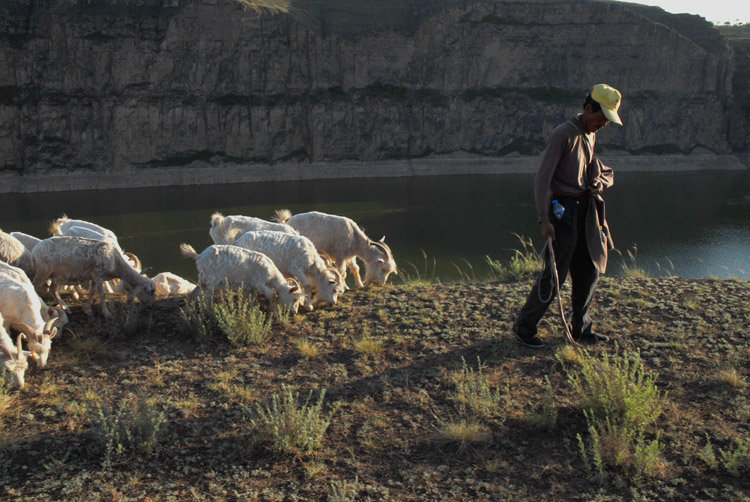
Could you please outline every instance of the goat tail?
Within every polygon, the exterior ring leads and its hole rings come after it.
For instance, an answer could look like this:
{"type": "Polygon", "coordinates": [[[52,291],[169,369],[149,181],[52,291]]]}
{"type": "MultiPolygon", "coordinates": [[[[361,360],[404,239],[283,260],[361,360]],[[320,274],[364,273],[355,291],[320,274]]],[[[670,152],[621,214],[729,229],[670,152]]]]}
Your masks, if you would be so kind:
{"type": "Polygon", "coordinates": [[[194,249],[193,247],[188,244],[184,243],[180,244],[180,251],[182,255],[182,256],[191,258],[195,260],[197,260],[198,256],[198,254],[194,249]]]}
{"type": "Polygon", "coordinates": [[[218,228],[223,234],[224,232],[225,218],[222,213],[217,211],[211,215],[210,223],[212,228],[218,228]]]}
{"type": "Polygon", "coordinates": [[[279,223],[285,224],[292,216],[291,210],[285,209],[279,209],[274,212],[273,220],[279,223]]]}
{"type": "Polygon", "coordinates": [[[52,236],[58,236],[62,234],[62,232],[60,226],[60,219],[52,222],[48,230],[49,232],[52,236]]]}

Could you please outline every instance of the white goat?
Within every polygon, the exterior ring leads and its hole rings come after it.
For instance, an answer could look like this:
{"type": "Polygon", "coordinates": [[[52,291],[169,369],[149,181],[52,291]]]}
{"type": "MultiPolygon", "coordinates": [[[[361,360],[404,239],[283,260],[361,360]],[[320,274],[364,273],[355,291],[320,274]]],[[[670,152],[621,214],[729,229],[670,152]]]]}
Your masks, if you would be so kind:
{"type": "Polygon", "coordinates": [[[10,232],[10,236],[11,235],[20,241],[29,252],[33,251],[33,247],[41,241],[41,239],[31,235],[22,232],[14,231],[15,232],[10,232]]]}
{"type": "MultiPolygon", "coordinates": [[[[40,313],[45,323],[54,317],[57,319],[54,325],[55,327],[60,328],[69,322],[68,318],[62,306],[58,305],[54,307],[46,305],[40,297],[41,308],[40,313]]],[[[0,262],[0,276],[5,275],[11,277],[17,281],[26,283],[32,287],[33,287],[33,283],[28,277],[22,269],[0,262]]]]}
{"type": "Polygon", "coordinates": [[[313,310],[313,305],[317,306],[326,303],[332,305],[336,304],[338,295],[343,289],[343,279],[337,271],[328,268],[310,239],[302,236],[272,231],[253,231],[244,233],[234,244],[237,246],[260,252],[269,257],[283,274],[288,277],[293,277],[299,281],[306,296],[305,305],[308,310],[313,310]],[[311,291],[314,286],[316,292],[314,300],[311,291]]]}
{"type": "Polygon", "coordinates": [[[219,212],[215,212],[211,217],[211,228],[209,232],[214,244],[232,244],[237,237],[246,232],[265,230],[276,231],[298,235],[298,232],[291,227],[285,224],[272,222],[254,217],[239,215],[224,216],[219,212]]]}
{"type": "Polygon", "coordinates": [[[212,292],[227,287],[257,291],[269,300],[272,306],[279,302],[296,315],[299,305],[304,302],[304,294],[294,280],[287,281],[270,258],[261,253],[231,245],[211,245],[199,254],[190,245],[182,243],[180,247],[182,255],[194,259],[198,270],[199,284],[190,295],[191,300],[197,297],[202,291],[212,292]]]}
{"type": "MultiPolygon", "coordinates": [[[[17,344],[14,343],[0,322],[0,363],[8,379],[14,387],[20,390],[24,387],[25,381],[25,372],[28,368],[28,356],[33,356],[33,352],[23,351],[22,342],[23,335],[19,334],[17,338],[17,344]]],[[[2,315],[0,315],[0,321],[2,321],[2,315]]]]}
{"type": "Polygon", "coordinates": [[[179,295],[183,295],[191,293],[195,289],[196,285],[189,281],[177,275],[170,272],[162,272],[151,278],[155,284],[157,294],[179,295]]]}
{"type": "Polygon", "coordinates": [[[67,316],[61,307],[48,307],[36,292],[30,280],[20,269],[10,270],[14,267],[3,264],[0,268],[0,312],[3,316],[5,329],[12,327],[18,329],[28,335],[28,348],[38,354],[37,366],[43,369],[46,365],[51,348],[51,342],[60,327],[68,322],[67,316]]]}
{"type": "Polygon", "coordinates": [[[384,284],[391,273],[398,273],[396,264],[390,249],[385,243],[385,236],[379,241],[372,241],[351,218],[313,211],[292,216],[290,211],[284,209],[276,212],[276,217],[281,223],[285,223],[296,229],[300,234],[310,239],[318,249],[326,253],[336,265],[342,277],[346,277],[346,268],[349,267],[353,274],[356,287],[360,288],[374,284],[384,284]],[[357,256],[365,262],[366,267],[365,282],[362,282],[356,260],[357,256]]]}
{"type": "Polygon", "coordinates": [[[38,296],[33,289],[24,288],[21,284],[11,280],[7,277],[0,277],[0,287],[3,291],[0,295],[0,312],[4,318],[3,326],[7,331],[12,327],[17,329],[27,335],[29,348],[38,355],[37,366],[43,369],[46,365],[51,348],[51,341],[57,333],[57,328],[53,326],[58,318],[52,318],[45,323],[40,313],[42,306],[38,296]]]}
{"type": "MultiPolygon", "coordinates": [[[[33,255],[36,272],[33,282],[38,291],[43,292],[47,279],[51,280],[50,291],[58,302],[63,303],[59,296],[58,286],[66,284],[77,284],[91,279],[93,285],[92,290],[98,293],[100,297],[102,314],[108,317],[112,315],[106,304],[106,297],[103,281],[119,278],[127,285],[128,300],[132,302],[133,294],[149,307],[155,302],[155,285],[151,279],[142,275],[130,266],[112,243],[78,237],[59,236],[45,239],[34,248],[33,255]]],[[[91,307],[94,295],[92,291],[89,296],[85,310],[88,315],[92,315],[91,307]]]]}
{"type": "Polygon", "coordinates": [[[0,230],[0,261],[22,269],[30,277],[34,272],[32,256],[21,241],[11,235],[0,230]]]}
{"type": "MultiPolygon", "coordinates": [[[[142,269],[142,265],[137,256],[129,252],[124,252],[120,246],[116,236],[113,232],[105,228],[92,223],[79,220],[66,220],[62,225],[58,223],[62,218],[52,223],[49,231],[54,235],[78,237],[108,242],[112,243],[130,265],[139,273],[142,269]]],[[[121,293],[123,290],[123,285],[117,278],[111,281],[107,281],[103,284],[108,293],[121,293]]],[[[72,291],[74,292],[73,296],[77,299],[82,296],[83,292],[80,286],[76,285],[72,291]]]]}

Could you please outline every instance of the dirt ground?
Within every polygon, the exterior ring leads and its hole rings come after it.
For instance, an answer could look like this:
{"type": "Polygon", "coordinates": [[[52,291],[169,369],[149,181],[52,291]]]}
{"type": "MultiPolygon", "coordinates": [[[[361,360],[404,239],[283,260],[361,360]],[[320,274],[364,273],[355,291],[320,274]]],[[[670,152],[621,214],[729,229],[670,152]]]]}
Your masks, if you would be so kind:
{"type": "Polygon", "coordinates": [[[593,310],[598,330],[612,337],[610,343],[587,348],[592,357],[641,354],[644,366],[666,397],[664,412],[647,433],[663,446],[661,467],[648,476],[609,466],[600,480],[585,466],[576,436],[587,437],[587,425],[580,398],[572,389],[560,357],[567,350],[558,319],[551,312],[542,320],[540,334],[547,344],[542,350],[523,347],[509,334],[510,326],[530,287],[530,281],[444,284],[413,283],[346,292],[337,305],[298,314],[285,323],[275,322],[266,342],[237,348],[225,341],[200,342],[188,335],[182,320],[183,298],[161,298],[153,308],[139,308],[135,317],[121,304],[115,322],[89,318],[74,303],[69,325],[55,340],[47,369],[30,368],[23,391],[10,390],[0,417],[0,499],[10,501],[261,501],[491,501],[750,500],[750,408],[746,386],[750,369],[750,282],[733,280],[637,279],[603,278],[593,310]],[[252,421],[255,412],[286,388],[318,396],[325,389],[322,411],[332,414],[320,448],[305,454],[281,454],[259,439],[252,421]],[[96,406],[135,406],[139,398],[163,414],[164,426],[155,446],[147,452],[124,448],[107,458],[96,446],[92,428],[96,406]],[[484,376],[501,398],[499,408],[476,419],[484,434],[461,441],[444,439],[444,428],[465,416],[455,397],[457,384],[467,367],[484,376]],[[719,460],[711,462],[709,445],[719,460]]]}

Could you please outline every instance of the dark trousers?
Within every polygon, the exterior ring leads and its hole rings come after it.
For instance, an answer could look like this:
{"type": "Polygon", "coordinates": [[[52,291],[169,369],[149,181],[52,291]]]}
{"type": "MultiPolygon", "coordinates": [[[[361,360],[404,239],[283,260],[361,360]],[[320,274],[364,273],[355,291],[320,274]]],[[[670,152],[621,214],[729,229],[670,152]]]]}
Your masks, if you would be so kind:
{"type": "MultiPolygon", "coordinates": [[[[589,198],[585,196],[577,198],[556,197],[566,209],[562,219],[558,221],[550,212],[549,216],[555,230],[555,237],[553,244],[560,285],[564,282],[570,272],[572,283],[572,333],[575,337],[590,333],[592,329],[592,322],[589,312],[599,274],[589,255],[585,232],[586,213],[589,206],[589,198]]],[[[515,323],[515,331],[522,336],[537,335],[537,325],[549,306],[555,298],[554,286],[551,282],[551,271],[547,257],[543,271],[534,285],[515,323]]]]}

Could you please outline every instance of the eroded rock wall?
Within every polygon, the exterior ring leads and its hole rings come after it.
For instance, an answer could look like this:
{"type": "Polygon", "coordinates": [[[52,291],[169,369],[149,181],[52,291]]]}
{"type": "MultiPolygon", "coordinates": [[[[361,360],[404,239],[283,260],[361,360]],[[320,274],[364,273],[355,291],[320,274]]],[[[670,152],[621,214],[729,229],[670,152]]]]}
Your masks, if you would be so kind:
{"type": "Polygon", "coordinates": [[[290,16],[247,9],[234,0],[24,1],[0,1],[0,169],[31,173],[54,169],[124,170],[129,168],[230,163],[272,163],[282,161],[325,161],[406,158],[461,151],[490,155],[535,154],[542,150],[545,136],[557,123],[579,111],[588,86],[604,81],[622,90],[624,129],[611,126],[600,134],[598,146],[605,151],[667,153],[690,152],[697,148],[725,154],[731,150],[727,110],[733,106],[732,79],[735,71],[733,51],[719,43],[708,45],[620,4],[583,1],[464,2],[444,9],[410,32],[382,31],[344,38],[307,27],[290,16]]]}

